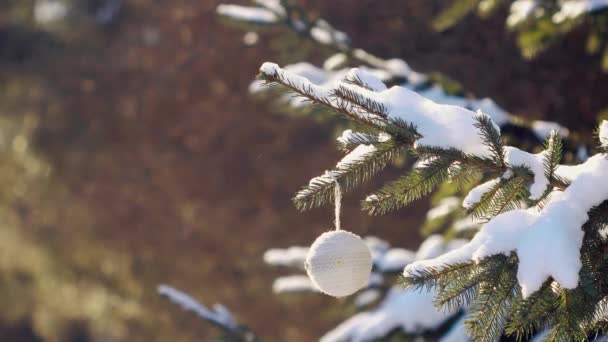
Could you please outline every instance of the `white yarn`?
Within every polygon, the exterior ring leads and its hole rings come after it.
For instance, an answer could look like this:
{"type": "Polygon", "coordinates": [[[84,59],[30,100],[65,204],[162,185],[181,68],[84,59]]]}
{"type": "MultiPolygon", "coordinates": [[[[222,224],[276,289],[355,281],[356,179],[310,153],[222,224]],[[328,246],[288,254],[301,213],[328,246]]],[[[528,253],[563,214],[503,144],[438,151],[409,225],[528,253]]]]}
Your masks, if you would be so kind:
{"type": "Polygon", "coordinates": [[[341,230],[340,225],[341,225],[340,221],[341,203],[342,195],[341,191],[340,186],[337,180],[336,180],[334,196],[335,210],[335,222],[334,220],[336,230],[341,230]]]}
{"type": "Polygon", "coordinates": [[[308,275],[315,286],[324,293],[336,297],[342,297],[350,295],[368,284],[372,266],[372,258],[369,249],[365,243],[358,235],[342,230],[335,230],[324,233],[316,239],[310,248],[306,260],[306,267],[308,275]]]}

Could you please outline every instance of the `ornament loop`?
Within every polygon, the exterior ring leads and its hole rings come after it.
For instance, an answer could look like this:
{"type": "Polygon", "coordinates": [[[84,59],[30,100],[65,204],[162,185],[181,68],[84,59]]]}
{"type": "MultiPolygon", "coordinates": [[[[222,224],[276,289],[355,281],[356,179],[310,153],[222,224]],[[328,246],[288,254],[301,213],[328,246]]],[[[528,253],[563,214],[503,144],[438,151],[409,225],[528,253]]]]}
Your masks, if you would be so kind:
{"type": "Polygon", "coordinates": [[[342,194],[339,182],[336,179],[335,184],[334,194],[335,214],[335,220],[334,222],[335,226],[335,230],[341,230],[340,214],[341,210],[341,206],[342,194]]]}

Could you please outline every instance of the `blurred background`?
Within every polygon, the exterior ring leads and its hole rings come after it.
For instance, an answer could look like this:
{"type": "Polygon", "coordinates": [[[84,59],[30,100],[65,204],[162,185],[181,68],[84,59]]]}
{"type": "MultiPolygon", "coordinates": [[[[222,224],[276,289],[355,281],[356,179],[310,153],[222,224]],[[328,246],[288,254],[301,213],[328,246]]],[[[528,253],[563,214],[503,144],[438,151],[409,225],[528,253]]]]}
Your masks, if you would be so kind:
{"type": "MultiPolygon", "coordinates": [[[[48,5],[47,0],[2,0],[0,12],[0,341],[205,341],[217,331],[159,297],[156,288],[165,283],[183,289],[208,305],[219,301],[267,341],[311,341],[353,312],[345,302],[316,295],[273,296],[272,280],[282,271],[263,265],[262,255],[267,248],[307,245],[332,225],[332,207],[299,214],[290,201],[294,193],[313,176],[334,165],[339,156],[333,140],[338,131],[335,124],[305,116],[287,116],[248,94],[248,87],[263,62],[291,63],[306,59],[320,64],[329,54],[284,31],[272,31],[244,40],[244,32],[220,20],[214,13],[219,2],[198,0],[64,0],[64,7],[48,5]]],[[[321,16],[352,37],[353,44],[386,58],[404,58],[416,71],[445,73],[479,97],[489,96],[506,109],[525,118],[555,121],[571,129],[590,135],[599,117],[606,116],[608,75],[600,71],[601,59],[586,53],[586,26],[579,27],[531,61],[522,57],[513,35],[504,26],[507,8],[488,18],[468,17],[452,28],[439,32],[430,24],[445,5],[441,0],[416,0],[402,1],[339,0],[301,2],[314,15],[321,16]]],[[[400,172],[394,167],[345,198],[343,225],[360,235],[376,235],[399,247],[414,248],[420,241],[418,230],[429,204],[425,199],[399,212],[380,217],[369,217],[358,208],[363,195],[400,172]]]]}

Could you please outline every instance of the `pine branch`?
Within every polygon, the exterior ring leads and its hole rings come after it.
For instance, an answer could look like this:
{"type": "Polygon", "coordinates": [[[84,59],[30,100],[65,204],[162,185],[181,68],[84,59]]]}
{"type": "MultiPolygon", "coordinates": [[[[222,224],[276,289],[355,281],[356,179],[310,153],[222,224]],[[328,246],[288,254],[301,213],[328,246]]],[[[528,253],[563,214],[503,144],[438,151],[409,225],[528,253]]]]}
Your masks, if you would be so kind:
{"type": "MultiPolygon", "coordinates": [[[[549,323],[553,328],[546,341],[559,341],[584,340],[591,332],[598,319],[605,317],[605,311],[602,311],[602,305],[606,306],[605,299],[608,294],[604,278],[605,270],[603,266],[606,262],[605,255],[606,240],[596,230],[590,228],[592,218],[583,226],[586,232],[581,250],[581,261],[582,265],[579,275],[579,285],[574,289],[563,289],[556,285],[555,292],[559,293],[555,314],[549,317],[549,323]]],[[[608,203],[606,200],[602,205],[608,203]]]]}
{"type": "Polygon", "coordinates": [[[525,299],[520,295],[516,298],[512,305],[509,315],[509,321],[505,328],[505,334],[511,336],[515,337],[517,341],[521,341],[526,340],[531,337],[534,333],[542,329],[546,322],[547,317],[553,313],[557,305],[557,300],[558,296],[552,291],[551,286],[552,280],[548,280],[543,285],[540,290],[531,295],[529,298],[525,299]]]}
{"type": "MultiPolygon", "coordinates": [[[[364,64],[387,72],[393,76],[394,81],[401,78],[407,78],[407,75],[397,74],[390,66],[390,61],[381,58],[361,49],[352,47],[349,42],[342,40],[338,41],[334,39],[329,44],[320,42],[311,35],[311,30],[324,22],[323,29],[329,31],[331,36],[335,36],[334,31],[339,32],[322,20],[314,20],[303,8],[297,1],[280,0],[282,10],[278,11],[275,5],[267,6],[265,2],[255,2],[261,7],[274,12],[278,18],[282,18],[277,23],[295,32],[300,36],[324,47],[332,49],[337,52],[343,53],[349,58],[364,64]]],[[[503,126],[505,132],[515,131],[517,137],[534,143],[538,143],[538,138],[534,131],[522,124],[522,120],[510,121],[503,126]]],[[[427,76],[427,82],[421,82],[413,89],[417,91],[433,85],[438,85],[445,89],[447,93],[452,93],[445,86],[444,82],[437,82],[437,79],[432,74],[427,76]]],[[[450,17],[455,13],[467,13],[467,11],[461,12],[461,10],[471,6],[480,0],[458,0],[470,4],[463,7],[462,4],[454,7],[460,9],[447,16],[450,17]]],[[[354,80],[355,84],[365,87],[364,83],[354,80]]],[[[408,79],[404,79],[398,81],[409,83],[408,79]]],[[[464,91],[458,92],[464,94],[464,91]]]]}
{"type": "Polygon", "coordinates": [[[344,101],[332,101],[332,99],[329,95],[322,97],[315,92],[311,83],[302,84],[294,82],[293,80],[284,76],[282,71],[278,70],[275,70],[270,73],[261,73],[260,76],[263,79],[269,84],[275,83],[283,86],[291,91],[297,96],[299,96],[313,103],[325,106],[334,111],[364,125],[372,127],[381,130],[386,123],[384,118],[376,116],[362,116],[350,110],[353,107],[344,101]]]}
{"type": "Polygon", "coordinates": [[[357,75],[349,75],[344,79],[344,83],[350,84],[366,89],[370,91],[375,91],[357,75]]]}
{"type": "Polygon", "coordinates": [[[293,200],[296,207],[300,210],[307,210],[317,207],[319,207],[334,200],[334,189],[336,180],[339,183],[343,192],[351,190],[363,182],[367,181],[374,175],[385,167],[388,162],[392,160],[399,154],[401,147],[392,140],[376,144],[376,149],[372,152],[366,155],[361,158],[328,172],[324,175],[313,179],[310,183],[297,193],[293,200]]]}
{"type": "Polygon", "coordinates": [[[504,260],[502,265],[486,271],[486,279],[480,283],[479,295],[470,307],[470,313],[464,322],[467,330],[475,341],[494,342],[500,337],[507,319],[510,303],[520,291],[516,276],[517,264],[516,257],[512,256],[508,260],[504,260]]]}
{"type": "Polygon", "coordinates": [[[561,138],[557,131],[553,130],[548,137],[545,142],[545,153],[544,158],[545,174],[546,178],[550,181],[554,180],[556,177],[555,173],[558,167],[562,157],[562,152],[563,146],[561,138]]]}
{"type": "Polygon", "coordinates": [[[448,177],[448,169],[455,160],[447,157],[437,157],[423,161],[423,165],[415,168],[408,174],[393,182],[386,185],[381,189],[367,198],[362,204],[363,209],[373,215],[386,213],[404,206],[428,194],[448,177]]]}
{"type": "Polygon", "coordinates": [[[569,181],[560,177],[556,173],[556,171],[562,158],[563,148],[562,138],[557,131],[552,131],[550,135],[545,142],[545,148],[546,152],[544,157],[545,175],[550,183],[548,191],[551,191],[555,187],[563,190],[569,185],[569,181]]]}
{"type": "Polygon", "coordinates": [[[275,69],[269,72],[261,72],[259,76],[269,84],[279,84],[291,91],[297,96],[299,96],[313,103],[324,106],[360,124],[386,133],[394,137],[394,140],[404,145],[411,146],[420,136],[416,131],[414,126],[399,119],[387,119],[386,113],[378,112],[379,113],[369,112],[358,104],[351,102],[344,97],[337,97],[331,94],[320,95],[314,89],[315,85],[311,84],[308,80],[301,78],[300,82],[284,75],[284,71],[275,69]]]}
{"type": "Polygon", "coordinates": [[[559,296],[557,310],[555,314],[550,316],[550,325],[552,329],[545,341],[579,341],[586,340],[589,332],[588,330],[592,325],[595,312],[595,307],[592,303],[597,302],[589,299],[583,290],[578,288],[573,290],[568,290],[562,289],[559,296]]]}
{"type": "Polygon", "coordinates": [[[464,166],[462,162],[458,161],[451,165],[448,171],[450,181],[455,182],[461,190],[467,187],[475,181],[481,179],[481,175],[480,171],[475,168],[464,166]]]}
{"type": "Polygon", "coordinates": [[[502,267],[504,261],[502,257],[491,257],[481,262],[478,267],[469,269],[464,272],[454,272],[455,274],[451,275],[449,279],[440,281],[437,286],[437,294],[435,304],[438,309],[446,308],[450,311],[454,311],[464,306],[467,306],[478,296],[480,284],[485,280],[489,271],[498,267],[502,267]]]}
{"type": "Polygon", "coordinates": [[[416,131],[416,127],[413,123],[409,123],[400,118],[392,118],[392,117],[387,120],[388,124],[384,127],[383,131],[388,134],[399,144],[407,148],[411,148],[414,142],[422,136],[416,131]]]}
{"type": "Polygon", "coordinates": [[[483,194],[478,202],[467,208],[466,213],[472,216],[477,219],[481,218],[486,217],[490,209],[493,205],[494,199],[497,194],[501,190],[502,186],[501,182],[505,182],[501,178],[501,181],[496,184],[483,194]]]}
{"type": "Polygon", "coordinates": [[[371,99],[356,92],[341,84],[338,88],[334,89],[332,95],[338,98],[343,99],[347,102],[344,103],[349,103],[360,108],[365,112],[373,114],[383,118],[388,118],[388,111],[387,107],[383,104],[371,99]]]}
{"type": "Polygon", "coordinates": [[[462,160],[466,160],[468,156],[463,152],[455,148],[450,148],[448,149],[439,147],[427,146],[418,146],[415,151],[416,155],[421,159],[426,159],[430,158],[439,157],[457,160],[461,161],[462,160]]]}
{"type": "Polygon", "coordinates": [[[360,132],[351,132],[351,133],[338,139],[338,149],[343,152],[348,153],[350,152],[360,145],[375,145],[381,143],[383,139],[377,134],[368,133],[360,132]]]}
{"type": "Polygon", "coordinates": [[[224,306],[216,304],[212,308],[208,308],[186,293],[166,285],[158,285],[158,293],[183,309],[193,313],[199,318],[215,326],[223,332],[223,340],[234,342],[255,342],[259,341],[258,337],[248,328],[237,323],[232,316],[232,315],[224,306]]]}
{"type": "Polygon", "coordinates": [[[521,208],[521,201],[527,197],[529,180],[523,177],[514,176],[504,182],[502,186],[493,198],[488,212],[484,218],[488,219],[492,218],[504,212],[515,209],[521,208]]]}
{"type": "Polygon", "coordinates": [[[432,267],[417,271],[415,275],[408,275],[403,277],[403,281],[402,283],[405,288],[413,290],[421,290],[426,289],[427,291],[440,285],[444,287],[449,285],[454,280],[465,276],[470,273],[475,271],[481,265],[471,262],[465,263],[457,263],[445,266],[441,268],[432,268],[432,267]]]}
{"type": "Polygon", "coordinates": [[[479,133],[485,145],[489,148],[492,153],[494,162],[497,167],[502,168],[506,168],[505,159],[505,153],[502,140],[499,129],[488,115],[480,112],[475,116],[476,123],[475,127],[479,129],[479,133]]]}
{"type": "Polygon", "coordinates": [[[453,148],[448,149],[444,148],[428,146],[417,146],[415,152],[418,156],[427,158],[429,157],[440,156],[455,159],[458,163],[460,168],[470,170],[474,172],[483,172],[488,173],[494,176],[502,176],[507,169],[507,167],[499,164],[493,159],[484,158],[477,156],[465,153],[457,149],[453,148]]]}
{"type": "Polygon", "coordinates": [[[545,176],[549,182],[549,184],[543,193],[538,199],[529,202],[530,206],[536,206],[540,209],[542,209],[550,199],[551,195],[555,187],[563,189],[568,186],[568,181],[558,176],[556,172],[562,157],[562,151],[563,147],[561,137],[557,131],[553,130],[544,142],[544,154],[543,158],[544,172],[545,176]]]}
{"type": "Polygon", "coordinates": [[[493,186],[486,192],[482,195],[480,200],[467,209],[467,214],[472,215],[475,219],[489,220],[499,214],[510,210],[520,208],[522,200],[525,199],[528,191],[528,184],[531,178],[527,173],[527,171],[517,167],[513,169],[513,176],[507,179],[501,178],[499,182],[493,186]]]}

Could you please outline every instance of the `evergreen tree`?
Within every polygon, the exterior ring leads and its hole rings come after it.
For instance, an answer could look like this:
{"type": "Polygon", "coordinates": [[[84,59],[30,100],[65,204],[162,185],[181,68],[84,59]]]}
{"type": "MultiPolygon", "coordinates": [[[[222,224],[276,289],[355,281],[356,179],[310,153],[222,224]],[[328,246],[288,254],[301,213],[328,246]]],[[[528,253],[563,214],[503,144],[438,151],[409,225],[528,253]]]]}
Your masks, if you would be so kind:
{"type": "MultiPolygon", "coordinates": [[[[607,223],[608,189],[598,184],[608,173],[608,159],[600,152],[578,166],[560,166],[562,147],[560,136],[554,132],[547,138],[545,150],[536,155],[503,144],[499,130],[490,117],[481,112],[474,113],[462,108],[436,104],[404,88],[374,89],[346,81],[331,87],[316,86],[304,78],[286,71],[274,64],[266,63],[261,67],[261,77],[270,83],[279,84],[315,103],[328,107],[371,131],[390,137],[376,143],[369,141],[367,152],[345,157],[350,163],[339,163],[337,169],[315,179],[295,197],[298,208],[308,208],[326,203],[331,199],[331,193],[324,196],[325,188],[337,181],[348,186],[370,177],[377,168],[365,169],[362,165],[372,165],[388,141],[417,155],[423,162],[409,173],[372,194],[363,203],[363,208],[373,213],[385,213],[402,207],[431,192],[444,181],[451,180],[458,181],[461,173],[479,172],[491,180],[476,187],[468,195],[464,203],[470,213],[486,222],[470,243],[439,258],[412,263],[404,271],[406,285],[415,288],[426,288],[436,290],[438,303],[447,307],[467,305],[470,311],[465,322],[468,331],[475,340],[496,340],[504,331],[519,338],[528,337],[532,331],[546,325],[551,329],[548,340],[581,340],[602,329],[605,289],[603,276],[605,239],[602,232],[607,223]],[[363,169],[361,174],[354,169],[363,169]]],[[[363,85],[378,84],[374,76],[354,70],[363,85]]],[[[598,149],[605,150],[604,142],[608,137],[608,122],[604,122],[598,134],[602,143],[598,149]]]]}
{"type": "MultiPolygon", "coordinates": [[[[374,254],[374,274],[389,281],[395,265],[405,266],[402,279],[408,291],[389,289],[374,281],[354,300],[368,305],[383,296],[377,309],[355,315],[324,337],[325,341],[374,339],[392,336],[396,330],[409,336],[437,331],[446,340],[457,341],[468,335],[475,341],[496,341],[503,335],[525,341],[539,332],[545,340],[586,340],[606,332],[605,301],[608,290],[604,284],[605,278],[608,217],[608,188],[601,182],[608,174],[608,121],[603,121],[596,134],[594,146],[588,147],[592,139],[566,140],[567,130],[554,123],[527,122],[508,114],[488,99],[479,100],[449,91],[445,78],[417,73],[401,60],[385,60],[351,46],[347,36],[322,19],[312,19],[297,5],[286,1],[256,0],[256,6],[220,5],[217,13],[241,23],[288,28],[303,38],[336,52],[321,68],[301,63],[282,68],[272,62],[262,65],[257,83],[252,84],[253,93],[261,93],[261,83],[297,97],[279,97],[283,108],[299,109],[308,104],[347,119],[352,123],[338,139],[339,147],[346,155],[333,169],[313,179],[296,194],[293,201],[298,209],[305,210],[335,202],[334,187],[337,182],[345,193],[370,179],[388,164],[406,156],[417,158],[415,166],[398,179],[388,183],[362,201],[363,209],[376,216],[399,209],[416,200],[436,192],[423,232],[427,235],[442,232],[445,236],[430,235],[417,253],[398,249],[378,248],[377,240],[367,239],[374,254]],[[433,304],[437,307],[430,312],[449,312],[439,318],[422,309],[433,304]],[[413,309],[431,317],[427,321],[410,314],[413,309]],[[364,66],[354,69],[342,68],[354,62],[364,66]],[[589,159],[587,150],[595,152],[589,159]]],[[[269,264],[303,267],[303,249],[270,250],[265,257],[269,264]]],[[[275,285],[276,293],[315,289],[304,277],[280,278],[275,285]]],[[[453,7],[443,20],[450,16],[461,17],[477,6],[498,6],[498,1],[458,1],[460,8],[453,7]]],[[[554,18],[571,1],[563,1],[550,16],[554,18]]],[[[437,22],[442,30],[450,25],[437,22]]]]}

